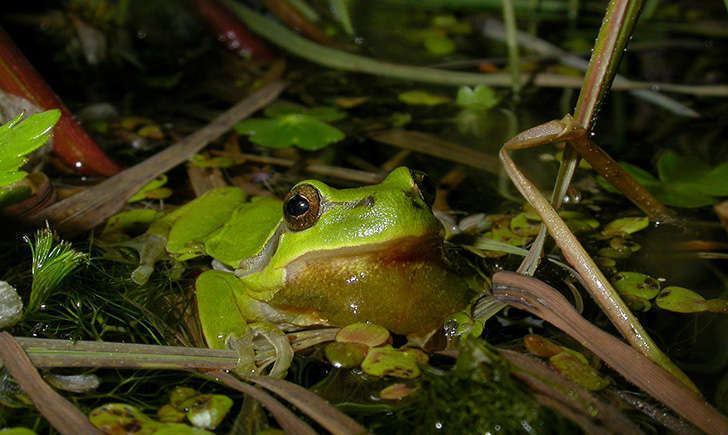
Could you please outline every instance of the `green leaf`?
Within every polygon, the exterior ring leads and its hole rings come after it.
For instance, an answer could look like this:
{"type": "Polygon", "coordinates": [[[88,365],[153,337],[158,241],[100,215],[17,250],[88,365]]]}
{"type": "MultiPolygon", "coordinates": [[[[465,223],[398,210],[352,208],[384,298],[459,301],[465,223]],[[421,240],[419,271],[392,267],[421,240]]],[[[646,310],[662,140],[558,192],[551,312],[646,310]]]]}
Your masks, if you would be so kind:
{"type": "Polygon", "coordinates": [[[700,295],[688,289],[674,286],[670,286],[663,289],[655,300],[656,305],[661,308],[670,311],[682,313],[691,313],[706,311],[706,300],[700,295]]]}
{"type": "Polygon", "coordinates": [[[334,107],[324,106],[319,106],[311,108],[307,108],[294,104],[281,104],[269,108],[264,111],[265,115],[271,118],[277,118],[295,114],[306,115],[324,122],[333,122],[344,118],[348,115],[334,107]]]}
{"type": "Polygon", "coordinates": [[[342,140],[346,136],[343,132],[308,115],[296,114],[288,114],[275,119],[255,119],[245,120],[237,124],[235,128],[239,133],[249,135],[251,141],[260,145],[271,148],[282,148],[295,145],[303,149],[311,151],[321,149],[332,143],[342,140]]]}
{"type": "Polygon", "coordinates": [[[648,189],[658,200],[667,205],[686,208],[693,208],[705,206],[715,203],[714,198],[709,195],[702,193],[701,188],[698,186],[687,184],[673,184],[670,183],[658,186],[648,189]]]}
{"type": "Polygon", "coordinates": [[[413,90],[400,93],[398,96],[398,100],[409,105],[419,105],[434,106],[451,102],[451,98],[441,95],[433,94],[425,91],[417,90],[413,90]]]}
{"type": "Polygon", "coordinates": [[[423,42],[426,49],[429,53],[438,56],[445,56],[454,53],[456,48],[455,44],[449,37],[445,36],[428,36],[423,42]]]}
{"type": "Polygon", "coordinates": [[[459,88],[456,98],[456,105],[467,109],[484,111],[493,108],[499,103],[500,99],[497,95],[494,89],[486,85],[479,85],[474,88],[472,88],[465,86],[459,88]]]}
{"type": "Polygon", "coordinates": [[[690,156],[681,156],[671,151],[663,154],[657,162],[657,167],[659,178],[663,183],[688,182],[693,183],[699,180],[710,171],[710,167],[698,158],[690,156]]]}
{"type": "Polygon", "coordinates": [[[602,232],[606,236],[610,237],[615,235],[630,234],[637,232],[645,228],[649,225],[649,218],[645,216],[643,217],[630,217],[617,219],[607,224],[602,232]]]}
{"type": "Polygon", "coordinates": [[[26,120],[20,122],[23,116],[22,112],[12,120],[0,127],[0,187],[9,185],[20,180],[27,174],[23,171],[17,170],[28,161],[24,156],[42,146],[50,137],[52,129],[60,117],[60,110],[56,109],[29,116],[26,120]]]}
{"type": "Polygon", "coordinates": [[[137,202],[143,200],[147,198],[147,192],[157,189],[166,184],[167,180],[166,175],[160,175],[150,182],[148,183],[139,191],[128,200],[126,201],[129,203],[137,202]]]}

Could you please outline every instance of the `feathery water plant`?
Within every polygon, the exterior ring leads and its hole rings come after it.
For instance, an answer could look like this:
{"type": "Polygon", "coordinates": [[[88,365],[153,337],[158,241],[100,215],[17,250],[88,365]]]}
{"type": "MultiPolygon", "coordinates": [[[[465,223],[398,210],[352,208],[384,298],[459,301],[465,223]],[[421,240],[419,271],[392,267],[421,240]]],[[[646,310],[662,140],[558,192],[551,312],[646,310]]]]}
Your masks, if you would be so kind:
{"type": "Polygon", "coordinates": [[[47,225],[46,228],[37,230],[34,242],[27,236],[23,237],[30,247],[32,258],[32,271],[33,277],[31,293],[25,314],[35,312],[60,283],[67,276],[80,264],[89,260],[87,254],[76,251],[71,247],[70,243],[59,239],[47,225]]]}

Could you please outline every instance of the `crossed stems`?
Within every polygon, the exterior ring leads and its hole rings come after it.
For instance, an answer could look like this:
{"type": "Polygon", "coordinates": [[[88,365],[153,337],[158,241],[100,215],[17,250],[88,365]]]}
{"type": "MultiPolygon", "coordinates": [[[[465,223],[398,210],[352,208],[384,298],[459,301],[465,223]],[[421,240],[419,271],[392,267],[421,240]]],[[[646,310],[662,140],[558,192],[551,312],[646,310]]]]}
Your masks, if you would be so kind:
{"type": "MultiPolygon", "coordinates": [[[[561,120],[556,120],[543,124],[522,132],[510,140],[501,148],[500,158],[507,173],[519,191],[538,212],[546,228],[561,250],[565,258],[581,276],[592,296],[622,335],[631,345],[648,358],[666,370],[697,393],[697,388],[692,382],[657,346],[635,316],[629,309],[610,283],[551,204],[538,189],[516,166],[509,153],[513,151],[564,141],[578,149],[586,144],[598,149],[589,139],[586,132],[569,114],[561,120]]],[[[541,242],[546,233],[542,230],[527,258],[519,269],[521,273],[533,274],[541,251],[541,242]]]]}

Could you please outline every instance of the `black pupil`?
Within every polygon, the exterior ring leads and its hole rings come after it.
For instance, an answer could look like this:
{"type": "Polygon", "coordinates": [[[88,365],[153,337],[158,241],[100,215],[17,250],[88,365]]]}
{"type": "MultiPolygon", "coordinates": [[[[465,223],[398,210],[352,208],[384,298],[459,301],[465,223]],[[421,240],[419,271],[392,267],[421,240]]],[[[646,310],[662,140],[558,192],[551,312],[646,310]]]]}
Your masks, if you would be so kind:
{"type": "Polygon", "coordinates": [[[286,204],[286,211],[288,215],[296,217],[300,216],[306,213],[310,208],[308,200],[301,195],[297,194],[288,200],[286,204]]]}

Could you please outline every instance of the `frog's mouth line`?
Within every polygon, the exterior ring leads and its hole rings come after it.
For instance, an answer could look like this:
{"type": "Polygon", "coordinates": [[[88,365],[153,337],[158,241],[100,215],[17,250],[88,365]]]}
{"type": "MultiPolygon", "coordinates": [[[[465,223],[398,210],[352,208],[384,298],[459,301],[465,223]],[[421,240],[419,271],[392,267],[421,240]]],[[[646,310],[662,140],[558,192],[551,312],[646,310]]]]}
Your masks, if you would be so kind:
{"type": "Polygon", "coordinates": [[[407,236],[380,243],[374,243],[357,246],[328,249],[324,249],[306,253],[292,260],[285,269],[291,270],[311,262],[319,262],[323,260],[335,258],[365,256],[379,253],[378,260],[382,262],[390,262],[429,259],[436,258],[441,255],[442,238],[438,235],[432,234],[428,234],[421,236],[407,236]]]}

